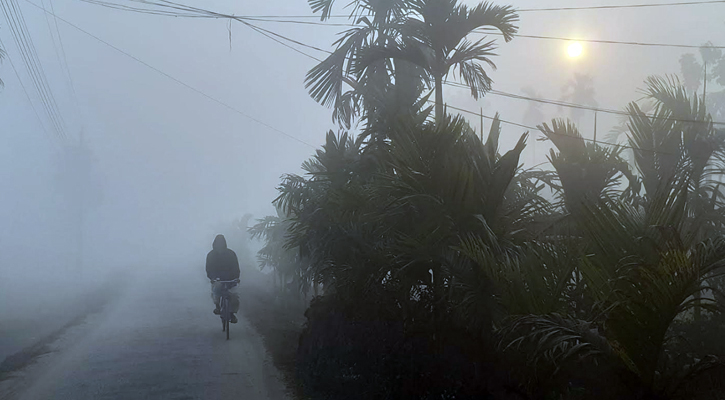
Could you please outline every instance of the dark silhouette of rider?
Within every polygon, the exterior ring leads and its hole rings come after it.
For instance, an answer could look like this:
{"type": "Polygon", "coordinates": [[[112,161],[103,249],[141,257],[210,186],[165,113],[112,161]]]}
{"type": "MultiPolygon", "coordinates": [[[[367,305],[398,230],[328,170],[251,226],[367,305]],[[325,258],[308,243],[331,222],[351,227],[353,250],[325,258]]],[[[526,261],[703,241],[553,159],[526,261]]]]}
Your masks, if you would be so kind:
{"type": "MultiPolygon", "coordinates": [[[[220,314],[220,306],[219,302],[220,296],[225,287],[228,288],[235,286],[231,284],[213,282],[217,280],[224,281],[229,281],[239,279],[240,274],[240,270],[237,256],[235,252],[227,247],[226,238],[220,234],[215,237],[213,244],[213,249],[207,254],[206,263],[206,268],[207,276],[212,282],[212,296],[215,305],[214,314],[220,314]]],[[[239,298],[234,294],[232,294],[230,304],[232,315],[230,322],[236,323],[237,319],[234,313],[238,312],[239,304],[239,298]]]]}

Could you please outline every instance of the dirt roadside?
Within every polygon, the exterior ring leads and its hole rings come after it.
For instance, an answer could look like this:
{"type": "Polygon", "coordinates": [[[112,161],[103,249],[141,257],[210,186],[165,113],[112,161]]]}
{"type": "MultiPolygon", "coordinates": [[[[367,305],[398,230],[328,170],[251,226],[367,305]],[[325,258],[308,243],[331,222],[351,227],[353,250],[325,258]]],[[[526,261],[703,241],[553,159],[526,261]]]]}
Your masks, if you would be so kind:
{"type": "Polygon", "coordinates": [[[303,399],[301,387],[296,378],[295,369],[296,356],[299,338],[305,322],[304,312],[307,306],[306,302],[302,301],[280,298],[274,289],[269,276],[263,274],[257,271],[246,272],[238,291],[240,298],[240,313],[246,317],[263,338],[266,347],[273,360],[275,365],[283,375],[285,383],[292,396],[297,399],[303,399]]]}

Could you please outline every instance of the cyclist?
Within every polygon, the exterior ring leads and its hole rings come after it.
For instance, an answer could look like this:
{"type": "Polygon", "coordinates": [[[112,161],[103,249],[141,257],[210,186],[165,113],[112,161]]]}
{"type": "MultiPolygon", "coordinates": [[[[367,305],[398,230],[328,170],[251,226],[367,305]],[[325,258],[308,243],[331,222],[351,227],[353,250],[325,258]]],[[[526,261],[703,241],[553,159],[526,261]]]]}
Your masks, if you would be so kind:
{"type": "MultiPolygon", "coordinates": [[[[220,297],[224,290],[229,288],[229,284],[215,281],[229,281],[239,279],[240,271],[237,256],[234,251],[228,248],[225,237],[220,234],[215,237],[213,244],[213,249],[207,254],[206,263],[206,267],[207,277],[211,280],[212,286],[212,296],[215,306],[213,313],[219,315],[220,313],[220,297]]],[[[239,308],[239,300],[235,293],[230,296],[231,323],[237,323],[237,319],[235,315],[239,308]]]]}

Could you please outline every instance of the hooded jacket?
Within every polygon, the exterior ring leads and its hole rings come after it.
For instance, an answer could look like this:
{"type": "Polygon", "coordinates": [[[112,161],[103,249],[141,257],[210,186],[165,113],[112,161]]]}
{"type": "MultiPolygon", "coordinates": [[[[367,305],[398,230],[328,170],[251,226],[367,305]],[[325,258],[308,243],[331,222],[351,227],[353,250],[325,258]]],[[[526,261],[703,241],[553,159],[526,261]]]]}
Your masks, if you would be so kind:
{"type": "Polygon", "coordinates": [[[239,263],[235,252],[228,248],[224,236],[220,234],[216,236],[213,242],[213,249],[207,254],[206,263],[206,269],[207,275],[210,280],[218,279],[223,280],[231,280],[238,279],[240,275],[239,263]]]}

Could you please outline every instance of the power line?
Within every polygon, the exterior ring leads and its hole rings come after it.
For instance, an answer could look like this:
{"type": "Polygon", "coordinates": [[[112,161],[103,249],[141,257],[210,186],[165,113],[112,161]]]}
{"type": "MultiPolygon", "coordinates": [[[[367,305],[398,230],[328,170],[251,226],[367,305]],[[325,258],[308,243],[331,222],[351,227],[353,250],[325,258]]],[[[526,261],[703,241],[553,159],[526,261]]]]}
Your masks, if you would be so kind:
{"type": "MultiPolygon", "coordinates": [[[[711,0],[709,1],[697,1],[669,3],[655,3],[627,5],[607,5],[593,6],[571,7],[534,8],[520,9],[514,10],[517,12],[546,12],[565,11],[588,10],[602,10],[623,9],[646,8],[666,7],[687,6],[703,5],[724,4],[725,0],[711,0]]],[[[249,16],[241,16],[245,18],[282,18],[305,19],[320,19],[320,15],[251,15],[249,16]]],[[[341,18],[350,19],[351,15],[336,14],[338,15],[331,15],[327,18],[341,18]]],[[[91,3],[106,3],[106,2],[90,0],[81,0],[91,3]]],[[[114,5],[119,8],[124,7],[120,5],[114,5]]],[[[150,3],[144,0],[143,3],[150,3]]]]}
{"type": "Polygon", "coordinates": [[[15,9],[16,7],[15,13],[19,18],[21,26],[21,32],[26,38],[26,42],[29,46],[31,58],[34,62],[47,97],[49,101],[53,115],[56,120],[64,140],[68,138],[67,137],[64,126],[65,126],[64,121],[60,112],[54,95],[49,84],[41,61],[39,57],[25,20],[24,16],[20,7],[16,0],[9,0],[15,9]]]}
{"type": "MultiPolygon", "coordinates": [[[[517,99],[530,101],[572,108],[612,114],[624,116],[629,116],[629,112],[623,111],[593,107],[579,104],[553,100],[528,97],[500,91],[493,90],[488,92],[497,95],[517,99]]],[[[237,20],[273,40],[307,57],[321,62],[322,60],[271,37],[263,32],[268,33],[295,44],[332,55],[332,52],[294,40],[288,37],[256,26],[235,18],[237,20]]],[[[701,123],[703,121],[695,120],[690,120],[675,118],[665,118],[668,120],[674,122],[701,123]]],[[[444,84],[451,86],[468,89],[468,86],[455,82],[444,82],[444,84]]],[[[662,117],[644,114],[649,118],[657,119],[662,117]]],[[[712,123],[718,125],[725,125],[725,122],[713,122],[712,123]]],[[[521,127],[532,128],[521,124],[521,127]]]]}
{"type": "MultiPolygon", "coordinates": [[[[606,145],[614,147],[625,148],[635,150],[651,152],[657,154],[663,154],[676,155],[673,153],[660,151],[652,149],[643,149],[632,146],[620,144],[585,138],[580,136],[582,140],[595,143],[596,144],[606,145]]],[[[446,105],[446,107],[462,112],[463,112],[492,120],[495,118],[484,115],[481,113],[457,107],[446,105]]],[[[498,118],[498,120],[503,123],[536,131],[538,131],[538,128],[498,118]]],[[[305,45],[305,44],[292,40],[282,35],[276,34],[278,36],[286,40],[292,41],[298,44],[305,45]]],[[[667,120],[683,122],[704,122],[702,121],[695,121],[679,120],[671,118],[667,120]]],[[[294,49],[298,52],[314,59],[314,57],[303,52],[297,49],[294,49]]],[[[572,137],[567,135],[552,132],[553,134],[561,136],[572,137]]],[[[619,111],[609,110],[613,112],[620,113],[619,111]]],[[[428,99],[428,103],[435,103],[428,99]]],[[[569,106],[577,106],[579,105],[569,104],[569,106]]],[[[625,116],[630,114],[622,112],[625,116]]],[[[561,102],[563,106],[567,103],[561,102]]],[[[648,115],[646,116],[651,118],[653,117],[648,115]]],[[[534,100],[534,98],[527,98],[529,99],[534,100]]],[[[536,99],[542,101],[544,99],[536,99]]],[[[504,91],[499,93],[505,93],[504,91]]],[[[578,106],[580,107],[586,107],[584,106],[578,106]]],[[[251,26],[255,26],[250,24],[249,24],[251,26]]],[[[313,48],[312,46],[307,46],[313,48]]]]}
{"type": "MultiPolygon", "coordinates": [[[[51,14],[54,18],[54,24],[60,46],[63,63],[68,80],[70,85],[71,91],[76,107],[78,113],[78,117],[81,125],[81,129],[83,130],[83,117],[81,111],[80,105],[77,94],[75,88],[74,82],[71,74],[69,68],[62,38],[59,29],[55,13],[53,4],[53,0],[49,0],[50,5],[51,9],[51,14]]],[[[48,14],[44,12],[46,18],[48,14]]]]}
{"type": "MultiPolygon", "coordinates": [[[[574,41],[588,43],[608,44],[619,45],[651,47],[680,48],[693,49],[707,48],[720,49],[725,49],[725,46],[705,45],[692,45],[664,43],[656,43],[633,41],[623,41],[599,39],[583,39],[568,37],[562,37],[542,35],[529,35],[516,33],[513,37],[518,38],[545,40],[568,41],[574,41]]],[[[358,25],[335,24],[322,22],[299,21],[287,20],[280,20],[250,17],[235,17],[238,19],[252,20],[260,22],[293,23],[301,23],[306,25],[329,26],[342,26],[353,27],[358,25]]],[[[502,36],[501,32],[488,31],[480,29],[475,32],[488,35],[502,36]]]]}
{"type": "MultiPolygon", "coordinates": [[[[630,116],[628,112],[624,111],[594,107],[579,104],[556,100],[537,98],[519,95],[496,90],[492,90],[487,93],[489,93],[500,96],[523,100],[531,101],[564,107],[593,111],[623,116],[630,116]]],[[[263,30],[283,39],[302,46],[329,54],[333,53],[289,38],[283,35],[247,24],[249,26],[256,30],[257,29],[263,30]]],[[[281,44],[307,57],[321,62],[322,60],[309,54],[303,52],[284,43],[281,44]]],[[[703,122],[698,120],[691,120],[675,118],[666,118],[674,122],[683,122],[696,123],[703,122]]],[[[460,88],[469,89],[469,87],[463,84],[455,82],[444,82],[446,85],[460,88]]],[[[725,122],[717,122],[713,121],[712,123],[718,125],[725,125],[725,122]]],[[[649,118],[658,118],[658,117],[650,115],[645,115],[649,118]]],[[[279,43],[280,42],[272,37],[272,39],[279,43]]]]}
{"type": "MultiPolygon", "coordinates": [[[[13,62],[11,57],[7,57],[22,89],[41,127],[45,134],[50,137],[50,133],[47,130],[41,119],[39,114],[31,99],[25,86],[22,81],[18,72],[13,62]]],[[[5,46],[0,37],[0,46],[5,47],[5,46]]]]}
{"type": "MultiPolygon", "coordinates": [[[[645,149],[629,145],[614,143],[586,138],[580,135],[579,138],[584,141],[593,143],[597,145],[603,145],[639,151],[648,152],[655,154],[676,155],[679,154],[670,152],[652,149],[645,149]]],[[[445,105],[445,107],[461,112],[474,115],[485,118],[493,121],[496,118],[485,115],[480,112],[473,111],[448,105],[445,105]]],[[[501,123],[503,123],[536,131],[539,131],[539,128],[526,125],[498,118],[501,123]]],[[[573,139],[577,139],[577,137],[554,132],[551,132],[552,134],[573,139]]],[[[428,99],[428,103],[434,103],[434,102],[428,99]]],[[[696,159],[700,157],[692,157],[696,159]]]]}
{"type": "MultiPolygon", "coordinates": [[[[592,107],[584,105],[559,101],[522,96],[495,90],[491,90],[490,93],[511,98],[525,100],[566,107],[593,111],[625,116],[631,115],[624,111],[592,107]]],[[[280,41],[268,35],[269,34],[273,35],[279,38],[304,47],[332,55],[331,51],[318,48],[266,29],[258,27],[243,20],[232,16],[232,18],[246,25],[267,37],[311,59],[321,62],[322,60],[280,41]]],[[[674,118],[666,118],[674,122],[682,122],[697,123],[702,122],[697,120],[689,120],[674,118]]],[[[447,85],[469,89],[466,85],[454,82],[445,82],[447,85]]],[[[725,123],[716,122],[712,124],[725,125],[725,123]]],[[[659,118],[655,116],[647,115],[648,118],[659,118]]]]}
{"type": "MultiPolygon", "coordinates": [[[[607,142],[599,140],[590,139],[580,136],[581,140],[592,142],[596,144],[606,145],[616,147],[626,148],[643,151],[650,151],[654,153],[673,154],[671,153],[663,152],[655,150],[647,150],[631,146],[607,142]]],[[[478,116],[491,120],[497,119],[479,112],[473,111],[449,105],[445,105],[445,107],[461,112],[478,116]]],[[[502,119],[499,116],[498,120],[502,123],[536,131],[540,130],[536,127],[534,127],[502,119]]],[[[571,136],[553,132],[555,135],[564,136],[571,138],[576,138],[571,136]]],[[[435,102],[428,100],[430,104],[435,102]]]]}
{"type": "MultiPolygon", "coordinates": [[[[80,0],[84,2],[114,9],[154,15],[191,18],[210,18],[217,19],[224,18],[233,19],[242,22],[243,20],[261,22],[269,22],[326,26],[355,27],[360,25],[335,23],[318,21],[295,21],[294,18],[316,18],[315,16],[293,15],[289,16],[279,15],[244,16],[230,15],[192,7],[166,1],[162,4],[153,1],[141,0],[131,0],[139,3],[162,7],[171,7],[167,4],[174,4],[174,9],[181,9],[185,12],[160,10],[122,5],[100,0],[80,0]]],[[[625,41],[598,39],[582,39],[542,35],[532,35],[516,34],[515,37],[529,39],[566,41],[633,46],[691,49],[709,48],[718,49],[725,49],[725,46],[703,46],[667,43],[651,43],[635,41],[625,41]]],[[[518,10],[519,12],[536,11],[573,10],[655,7],[666,6],[683,6],[688,5],[725,3],[725,0],[709,1],[634,5],[612,6],[575,7],[541,9],[528,9],[518,10]]],[[[482,30],[478,30],[478,33],[501,36],[501,33],[482,30]]],[[[349,18],[349,16],[339,16],[332,16],[349,18]]]]}
{"type": "Polygon", "coordinates": [[[24,23],[24,19],[19,7],[14,0],[1,0],[0,5],[6,17],[10,30],[30,77],[39,95],[39,98],[57,135],[61,139],[65,139],[66,137],[62,124],[62,118],[59,117],[56,103],[48,86],[47,80],[44,73],[27,28],[24,23]]]}
{"type": "MultiPolygon", "coordinates": [[[[244,20],[262,22],[270,22],[325,26],[355,27],[360,25],[334,23],[319,21],[297,21],[293,19],[318,18],[315,16],[288,16],[278,15],[256,16],[238,16],[220,13],[162,0],[164,4],[149,0],[129,0],[135,2],[152,6],[173,8],[178,11],[157,10],[146,8],[128,6],[101,0],[80,0],[88,3],[121,10],[147,14],[178,17],[212,18],[217,19],[226,18],[240,21],[244,20]]],[[[542,40],[573,41],[592,43],[652,47],[699,49],[703,47],[718,49],[725,49],[725,46],[705,46],[663,43],[651,43],[635,41],[622,41],[598,39],[582,39],[541,35],[532,35],[516,34],[515,37],[542,40]]],[[[574,7],[539,9],[522,9],[517,12],[566,10],[585,10],[673,6],[680,6],[706,4],[718,4],[725,3],[725,0],[709,1],[669,3],[609,6],[574,7]]],[[[494,35],[503,35],[498,32],[481,30],[477,32],[494,35]]],[[[333,17],[349,18],[349,16],[338,15],[333,17]]]]}
{"type": "Polygon", "coordinates": [[[605,5],[593,6],[571,7],[538,8],[522,9],[516,10],[519,12],[537,12],[560,11],[591,10],[625,9],[638,8],[668,7],[675,6],[689,6],[696,5],[719,4],[725,3],[725,0],[711,0],[709,1],[694,1],[688,2],[666,3],[635,4],[633,5],[605,5]]]}
{"type": "MultiPolygon", "coordinates": [[[[496,90],[492,90],[487,93],[499,96],[515,99],[536,102],[546,104],[591,111],[617,115],[624,116],[629,116],[630,114],[626,111],[587,106],[585,105],[556,100],[547,99],[525,96],[496,90]]],[[[666,119],[675,122],[700,123],[703,121],[697,120],[690,120],[686,119],[663,117],[666,119]]],[[[469,87],[463,84],[455,82],[445,82],[446,85],[464,89],[470,89],[469,87]]],[[[713,125],[725,125],[725,122],[712,121],[713,125]]],[[[652,115],[644,114],[649,118],[655,118],[653,119],[664,118],[652,115]]]]}
{"type": "MultiPolygon", "coordinates": [[[[643,149],[632,146],[585,138],[581,136],[582,140],[590,142],[597,143],[604,145],[642,151],[652,152],[656,154],[666,154],[675,155],[674,153],[658,151],[658,150],[643,149]]],[[[446,105],[447,108],[493,120],[495,118],[484,115],[482,113],[448,105],[446,105]]],[[[498,118],[498,120],[503,123],[536,131],[538,131],[538,128],[498,118]]],[[[669,120],[679,122],[702,122],[704,121],[686,120],[680,120],[672,118],[666,118],[669,120]]],[[[558,102],[562,105],[572,106],[580,108],[587,107],[570,103],[558,102]]],[[[619,114],[628,115],[629,113],[612,110],[605,110],[619,114]]],[[[547,101],[543,99],[525,98],[526,100],[541,101],[547,101]]],[[[297,49],[294,49],[298,52],[309,57],[315,58],[297,49]]],[[[498,93],[524,98],[524,96],[519,96],[502,92],[498,93]]],[[[276,35],[287,40],[292,40],[282,35],[276,35]]],[[[553,132],[553,134],[563,136],[570,137],[570,136],[553,132]]],[[[305,44],[302,43],[294,41],[296,43],[303,45],[305,44]]],[[[428,103],[435,103],[428,99],[428,103]]],[[[465,87],[465,85],[457,84],[457,85],[465,87]]],[[[652,116],[646,115],[647,117],[652,118],[652,116]]],[[[553,101],[548,102],[555,103],[553,101]]]]}
{"type": "MultiPolygon", "coordinates": [[[[547,104],[555,105],[572,108],[625,116],[629,116],[629,112],[623,111],[593,107],[579,104],[553,100],[528,97],[500,91],[494,90],[488,92],[497,95],[517,99],[537,102],[547,104]]],[[[333,52],[325,50],[306,44],[277,33],[267,30],[237,19],[240,22],[248,26],[275,41],[311,59],[321,62],[322,60],[300,50],[281,42],[275,38],[269,37],[265,32],[301,46],[329,54],[333,52]]],[[[681,122],[698,123],[703,121],[672,118],[666,118],[674,122],[681,122]]],[[[455,82],[445,82],[444,84],[451,86],[468,89],[468,86],[455,82]]],[[[713,122],[713,124],[721,125],[725,125],[725,122],[713,122]]],[[[659,118],[655,116],[647,115],[648,118],[659,118]]]]}
{"type": "MultiPolygon", "coordinates": [[[[179,83],[232,110],[250,118],[250,117],[233,108],[225,103],[215,99],[154,67],[131,55],[121,50],[84,30],[61,18],[57,18],[73,27],[103,43],[128,56],[150,68],[179,83]]],[[[645,151],[662,154],[675,154],[656,150],[643,149],[631,146],[601,141],[580,137],[584,141],[592,142],[615,147],[626,148],[634,150],[645,151]]],[[[457,107],[446,105],[447,108],[463,112],[493,120],[494,118],[481,113],[457,107]]],[[[503,123],[533,130],[538,130],[538,128],[498,118],[498,120],[503,123]]],[[[254,120],[274,130],[302,143],[314,148],[312,145],[285,133],[262,122],[252,118],[254,120]]],[[[263,30],[279,37],[297,44],[312,48],[313,47],[267,30],[263,30]]],[[[244,24],[260,33],[262,29],[248,23],[244,24]]],[[[311,58],[316,58],[294,48],[292,49],[311,58]]],[[[265,36],[280,43],[279,41],[265,34],[265,36]]],[[[571,137],[572,136],[554,133],[561,136],[571,137]]],[[[428,103],[433,103],[429,99],[428,103]]],[[[325,51],[320,49],[314,48],[318,50],[325,51]]],[[[291,48],[289,45],[285,47],[291,48]]]]}
{"type": "MultiPolygon", "coordinates": [[[[203,96],[210,100],[227,108],[255,122],[289,138],[310,147],[315,148],[315,146],[272,126],[239,110],[224,102],[215,98],[196,88],[139,59],[106,41],[98,37],[53,13],[57,19],[113,49],[122,54],[151,69],[181,85],[203,96]]],[[[47,13],[48,11],[43,9],[36,4],[28,0],[25,1],[47,13]]]]}
{"type": "Polygon", "coordinates": [[[282,42],[281,42],[273,37],[272,36],[285,40],[298,45],[315,50],[329,54],[333,53],[330,51],[321,49],[317,47],[303,43],[285,36],[269,30],[264,29],[257,26],[249,23],[243,20],[236,19],[236,20],[263,35],[307,57],[322,63],[322,60],[318,58],[303,52],[282,42]]]}
{"type": "MultiPolygon", "coordinates": [[[[538,35],[530,35],[516,34],[515,37],[521,38],[545,40],[568,41],[572,41],[588,43],[608,44],[634,46],[649,47],[681,48],[692,49],[710,48],[715,49],[725,49],[725,46],[705,45],[687,45],[681,44],[659,43],[628,41],[621,41],[597,39],[582,39],[566,37],[562,37],[538,35]]],[[[479,33],[501,36],[503,34],[496,32],[487,32],[479,31],[479,33]]]]}
{"type": "MultiPolygon", "coordinates": [[[[60,68],[63,74],[66,78],[68,87],[71,93],[71,97],[73,98],[75,107],[78,114],[78,119],[81,123],[81,130],[82,128],[82,121],[80,113],[80,107],[76,96],[72,79],[69,71],[60,33],[58,27],[57,22],[54,18],[55,24],[55,31],[58,37],[58,44],[56,44],[55,36],[53,32],[48,14],[49,13],[43,13],[51,40],[53,45],[53,49],[60,68]],[[62,48],[60,53],[58,47],[62,48]],[[61,53],[62,52],[63,57],[61,60],[61,53]]],[[[45,1],[41,0],[41,5],[43,9],[46,9],[45,1]]],[[[48,0],[52,9],[52,0],[48,0]]]]}
{"type": "MultiPolygon", "coordinates": [[[[716,49],[725,49],[725,46],[705,45],[693,45],[665,43],[659,43],[632,41],[623,41],[600,39],[583,39],[568,37],[562,37],[542,35],[529,35],[516,33],[513,37],[518,38],[543,40],[572,41],[590,43],[635,46],[648,47],[680,48],[693,49],[709,48],[716,49]]],[[[243,20],[250,20],[260,22],[293,23],[321,26],[335,26],[354,27],[359,25],[338,24],[321,22],[300,21],[288,20],[280,20],[250,17],[234,17],[234,19],[243,20]]],[[[488,35],[502,36],[501,32],[496,32],[479,29],[475,32],[488,35]]]]}
{"type": "Polygon", "coordinates": [[[40,97],[39,98],[45,110],[52,125],[53,125],[57,135],[60,136],[58,128],[54,123],[51,112],[44,96],[44,92],[42,91],[40,82],[29,56],[27,48],[22,36],[20,34],[15,15],[11,13],[12,10],[6,2],[0,2],[6,17],[12,35],[24,63],[34,85],[40,97]]]}

